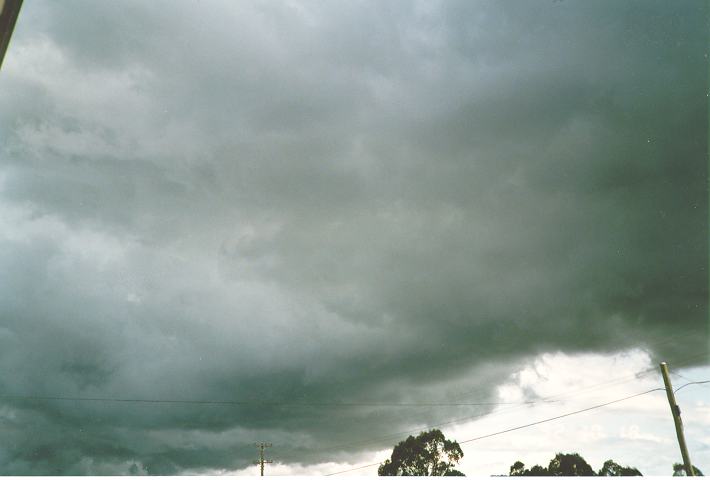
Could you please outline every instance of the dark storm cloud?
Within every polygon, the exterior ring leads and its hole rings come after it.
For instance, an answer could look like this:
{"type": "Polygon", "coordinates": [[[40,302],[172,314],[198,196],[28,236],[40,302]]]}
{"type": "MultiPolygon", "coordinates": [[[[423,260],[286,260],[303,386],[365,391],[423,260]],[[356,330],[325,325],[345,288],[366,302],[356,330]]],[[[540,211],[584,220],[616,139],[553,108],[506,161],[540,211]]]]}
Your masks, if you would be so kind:
{"type": "MultiPolygon", "coordinates": [[[[0,129],[4,138],[0,176],[0,324],[1,391],[8,394],[313,402],[489,400],[494,386],[526,358],[543,351],[614,351],[643,346],[674,362],[707,361],[707,13],[704,3],[530,2],[247,3],[37,2],[25,5],[0,82],[0,129]],[[682,343],[662,339],[687,331],[682,343]]],[[[418,426],[484,412],[479,408],[423,409],[143,405],[5,400],[0,412],[3,425],[0,458],[5,473],[172,473],[246,467],[252,458],[251,441],[271,440],[281,462],[353,461],[353,452],[394,443],[399,437],[356,443],[418,426]]]]}

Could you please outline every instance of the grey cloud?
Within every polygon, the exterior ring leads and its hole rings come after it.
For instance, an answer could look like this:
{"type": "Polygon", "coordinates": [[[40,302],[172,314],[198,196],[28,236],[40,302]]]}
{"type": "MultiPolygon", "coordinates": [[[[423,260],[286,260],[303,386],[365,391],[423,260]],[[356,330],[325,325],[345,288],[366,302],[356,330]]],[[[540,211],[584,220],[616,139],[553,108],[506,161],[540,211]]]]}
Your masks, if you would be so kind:
{"type": "MultiPolygon", "coordinates": [[[[2,393],[107,397],[287,400],[309,402],[440,400],[463,394],[468,400],[490,400],[494,385],[533,355],[546,351],[609,352],[644,346],[660,359],[707,362],[707,12],[704,3],[493,2],[185,3],[32,2],[24,7],[0,81],[0,128],[5,141],[0,152],[0,357],[7,373],[0,380],[2,393]]],[[[441,409],[155,406],[3,399],[0,460],[6,473],[174,473],[243,468],[252,460],[251,441],[270,440],[282,461],[306,463],[352,459],[356,453],[394,443],[391,433],[486,412],[484,406],[441,409]]]]}

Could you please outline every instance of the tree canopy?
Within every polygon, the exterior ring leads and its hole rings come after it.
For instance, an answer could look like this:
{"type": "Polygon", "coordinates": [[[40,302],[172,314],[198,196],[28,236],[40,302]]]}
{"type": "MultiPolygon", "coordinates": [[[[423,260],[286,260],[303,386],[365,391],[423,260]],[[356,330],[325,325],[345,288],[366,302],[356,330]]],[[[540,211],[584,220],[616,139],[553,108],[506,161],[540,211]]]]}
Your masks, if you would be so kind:
{"type": "Polygon", "coordinates": [[[641,472],[635,468],[626,466],[622,466],[611,460],[606,461],[597,474],[582,456],[576,453],[563,454],[558,452],[546,468],[536,464],[528,470],[523,463],[519,461],[515,462],[510,468],[509,476],[622,476],[642,476],[641,472]]]}
{"type": "Polygon", "coordinates": [[[429,431],[422,432],[416,437],[410,436],[395,446],[390,459],[386,460],[378,469],[378,475],[383,476],[464,476],[461,472],[453,468],[463,456],[463,452],[456,441],[447,440],[439,429],[434,429],[429,431]]]}
{"type": "Polygon", "coordinates": [[[633,467],[623,466],[618,464],[612,460],[607,460],[604,464],[602,468],[598,473],[599,476],[642,476],[641,472],[637,469],[633,467]]]}
{"type": "MultiPolygon", "coordinates": [[[[685,470],[684,464],[679,463],[675,463],[673,466],[673,476],[685,476],[688,474],[685,470]]],[[[692,465],[694,476],[703,476],[703,472],[699,469],[694,465],[692,465]]]]}

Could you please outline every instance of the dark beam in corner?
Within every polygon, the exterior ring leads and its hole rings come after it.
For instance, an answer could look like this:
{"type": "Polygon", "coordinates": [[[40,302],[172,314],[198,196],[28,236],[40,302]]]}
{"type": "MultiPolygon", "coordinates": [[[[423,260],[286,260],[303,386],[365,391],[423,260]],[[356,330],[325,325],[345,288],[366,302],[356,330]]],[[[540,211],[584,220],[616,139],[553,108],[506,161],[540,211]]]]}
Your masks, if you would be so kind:
{"type": "Polygon", "coordinates": [[[4,59],[17,18],[22,4],[22,0],[0,0],[0,7],[2,10],[0,13],[0,69],[4,59]]]}

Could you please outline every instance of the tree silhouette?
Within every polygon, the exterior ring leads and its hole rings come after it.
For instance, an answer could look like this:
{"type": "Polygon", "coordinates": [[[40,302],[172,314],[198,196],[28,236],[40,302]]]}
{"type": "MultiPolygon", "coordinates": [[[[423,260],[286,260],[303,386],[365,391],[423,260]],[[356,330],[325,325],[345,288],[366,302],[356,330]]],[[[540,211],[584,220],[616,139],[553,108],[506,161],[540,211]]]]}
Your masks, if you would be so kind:
{"type": "Polygon", "coordinates": [[[519,461],[515,462],[510,468],[509,476],[621,476],[642,476],[641,472],[637,469],[632,467],[623,467],[612,460],[607,460],[597,474],[582,456],[576,453],[572,453],[568,454],[558,453],[550,462],[547,468],[536,465],[527,470],[523,463],[519,461]]]}
{"type": "Polygon", "coordinates": [[[603,466],[598,473],[599,476],[642,476],[641,472],[637,469],[632,467],[623,467],[610,459],[605,462],[603,466]]]}
{"type": "Polygon", "coordinates": [[[591,466],[577,453],[565,454],[559,453],[549,462],[548,471],[550,476],[594,476],[595,473],[591,466]]]}
{"type": "Polygon", "coordinates": [[[510,468],[509,476],[549,476],[548,470],[545,468],[538,465],[533,466],[531,469],[525,469],[525,465],[521,462],[517,460],[510,468]]]}
{"type": "Polygon", "coordinates": [[[525,466],[521,461],[517,461],[510,467],[509,474],[511,476],[525,476],[525,466]]]}
{"type": "Polygon", "coordinates": [[[386,460],[378,469],[378,475],[383,476],[464,476],[461,472],[453,468],[464,455],[457,441],[447,440],[439,429],[434,429],[429,431],[422,432],[416,437],[410,436],[395,446],[390,459],[386,460]]]}

